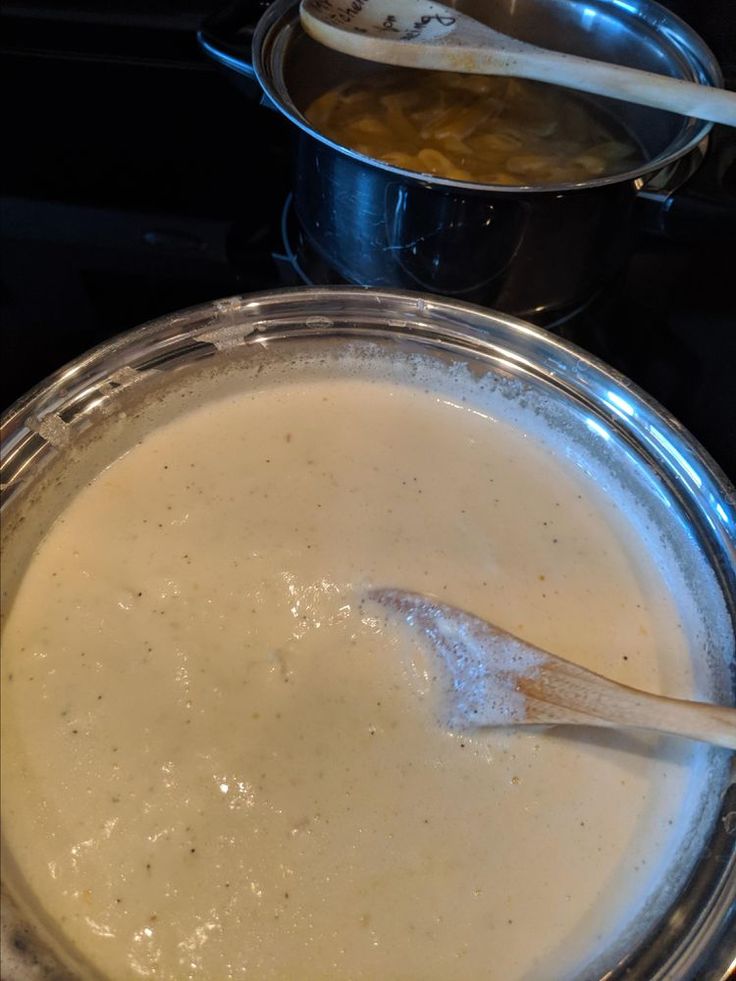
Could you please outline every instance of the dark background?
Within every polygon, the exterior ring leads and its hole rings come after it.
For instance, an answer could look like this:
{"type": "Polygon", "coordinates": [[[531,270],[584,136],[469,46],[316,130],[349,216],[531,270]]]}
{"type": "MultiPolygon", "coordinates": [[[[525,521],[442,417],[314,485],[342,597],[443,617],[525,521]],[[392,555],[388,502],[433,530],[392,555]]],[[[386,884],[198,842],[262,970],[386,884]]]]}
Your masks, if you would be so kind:
{"type": "MultiPolygon", "coordinates": [[[[3,60],[2,243],[0,289],[3,347],[0,401],[4,407],[66,361],[110,335],[177,308],[233,293],[275,287],[289,281],[275,256],[284,251],[279,224],[290,183],[290,128],[277,114],[244,97],[200,55],[194,32],[215,5],[204,0],[120,0],[110,3],[17,0],[4,5],[0,19],[3,60]]],[[[642,231],[626,274],[591,318],[567,326],[563,332],[628,374],[681,419],[732,477],[736,476],[736,227],[731,238],[671,243],[642,231]]],[[[718,56],[731,89],[736,87],[736,0],[671,0],[668,4],[702,34],[718,56]]],[[[720,129],[720,167],[702,170],[708,195],[736,202],[736,136],[720,129]]]]}

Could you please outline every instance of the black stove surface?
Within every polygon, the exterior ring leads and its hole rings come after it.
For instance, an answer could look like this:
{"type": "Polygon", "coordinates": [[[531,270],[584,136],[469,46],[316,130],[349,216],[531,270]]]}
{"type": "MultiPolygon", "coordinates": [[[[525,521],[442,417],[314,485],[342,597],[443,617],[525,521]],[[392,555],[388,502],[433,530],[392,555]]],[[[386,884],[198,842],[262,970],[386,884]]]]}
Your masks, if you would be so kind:
{"type": "MultiPolygon", "coordinates": [[[[4,407],[62,364],[111,335],[178,308],[235,293],[296,284],[292,245],[284,242],[282,217],[291,179],[290,128],[277,114],[247,99],[206,63],[195,46],[194,31],[210,5],[204,0],[106,4],[22,1],[4,7],[4,139],[2,250],[0,281],[3,345],[1,401],[4,407]]],[[[657,399],[693,433],[731,478],[736,479],[736,228],[725,239],[673,242],[641,231],[625,274],[598,302],[559,328],[560,333],[606,360],[657,399]]],[[[715,5],[683,3],[673,3],[709,40],[727,70],[733,67],[733,18],[719,16],[716,33],[708,35],[715,5]]],[[[736,137],[722,129],[715,142],[726,149],[721,195],[736,201],[736,137]]],[[[306,273],[327,282],[329,271],[306,273]]]]}

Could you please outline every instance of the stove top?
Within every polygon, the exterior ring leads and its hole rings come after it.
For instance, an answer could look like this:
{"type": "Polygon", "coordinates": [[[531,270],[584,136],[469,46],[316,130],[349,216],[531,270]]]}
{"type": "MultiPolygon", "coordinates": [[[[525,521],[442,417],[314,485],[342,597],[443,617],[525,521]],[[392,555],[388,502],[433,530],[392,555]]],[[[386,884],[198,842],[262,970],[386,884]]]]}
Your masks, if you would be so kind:
{"type": "MultiPolygon", "coordinates": [[[[3,349],[0,398],[4,407],[65,362],[113,334],[173,310],[229,294],[338,279],[303,242],[288,209],[291,162],[290,128],[277,114],[246,98],[205,62],[196,47],[194,31],[209,7],[206,0],[107,4],[15,1],[2,12],[5,87],[2,222],[3,256],[0,280],[3,349]]],[[[656,398],[692,432],[731,478],[736,481],[736,300],[734,284],[736,234],[693,242],[679,236],[680,212],[668,215],[670,239],[658,236],[645,216],[626,272],[602,297],[555,330],[612,364],[656,398]]],[[[734,7],[725,7],[714,36],[707,33],[712,19],[700,4],[669,3],[688,18],[713,46],[727,71],[734,70],[734,7]]],[[[707,167],[702,169],[713,209],[736,205],[736,134],[722,130],[716,134],[719,166],[717,195],[707,167]]]]}

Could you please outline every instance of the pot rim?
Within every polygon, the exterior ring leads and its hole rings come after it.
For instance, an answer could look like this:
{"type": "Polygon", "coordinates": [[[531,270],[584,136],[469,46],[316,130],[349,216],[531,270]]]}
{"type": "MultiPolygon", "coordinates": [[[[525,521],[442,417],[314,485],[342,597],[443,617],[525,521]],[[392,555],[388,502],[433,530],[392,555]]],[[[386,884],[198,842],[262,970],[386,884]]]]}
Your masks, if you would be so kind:
{"type": "MultiPolygon", "coordinates": [[[[674,163],[699,145],[713,129],[713,123],[688,117],[689,137],[674,141],[675,149],[667,149],[656,157],[627,171],[584,181],[536,185],[507,185],[455,180],[404,169],[361,153],[334,141],[311,126],[292,100],[284,83],[272,71],[270,52],[274,42],[285,30],[291,29],[306,37],[299,22],[298,8],[299,0],[275,0],[260,18],[253,35],[253,70],[267,100],[304,133],[343,156],[353,160],[360,165],[378,168],[407,182],[416,183],[430,189],[440,187],[450,190],[515,194],[520,192],[537,194],[587,190],[633,181],[637,191],[646,185],[646,178],[674,163]]],[[[654,0],[636,0],[637,9],[648,12],[647,20],[658,32],[679,40],[678,50],[686,58],[692,82],[708,78],[713,87],[724,88],[724,78],[715,56],[699,35],[682,19],[654,0]],[[692,41],[697,44],[703,59],[692,51],[692,41]]],[[[620,15],[621,0],[596,0],[620,15]]]]}
{"type": "Polygon", "coordinates": [[[594,403],[605,412],[607,422],[672,472],[683,492],[701,500],[703,509],[711,513],[706,524],[727,545],[733,561],[734,596],[736,600],[736,488],[710,454],[661,403],[604,361],[570,341],[515,316],[464,301],[407,290],[346,285],[290,287],[236,295],[191,306],[157,318],[105,340],[59,368],[9,406],[0,416],[0,444],[2,504],[24,474],[13,473],[11,463],[25,437],[38,435],[44,421],[75,405],[83,395],[82,413],[96,408],[96,403],[87,404],[92,387],[105,383],[111,372],[123,372],[115,382],[116,389],[125,388],[158,363],[188,353],[193,347],[213,344],[213,332],[250,321],[247,331],[261,336],[270,330],[269,323],[297,319],[295,309],[304,308],[301,314],[306,335],[357,306],[372,328],[391,334],[399,330],[420,336],[428,320],[436,321],[431,330],[465,346],[472,345],[492,351],[501,347],[504,356],[523,370],[547,378],[568,394],[594,403]],[[149,357],[131,367],[131,348],[145,350],[149,357]],[[512,338],[517,350],[505,347],[512,338]]]}

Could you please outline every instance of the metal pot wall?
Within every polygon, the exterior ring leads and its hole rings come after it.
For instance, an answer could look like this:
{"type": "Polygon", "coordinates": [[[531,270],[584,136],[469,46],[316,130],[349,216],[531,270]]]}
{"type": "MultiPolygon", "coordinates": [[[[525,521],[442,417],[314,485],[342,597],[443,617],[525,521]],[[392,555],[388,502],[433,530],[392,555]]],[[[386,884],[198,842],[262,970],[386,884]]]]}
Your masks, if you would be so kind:
{"type": "MultiPolygon", "coordinates": [[[[363,156],[337,144],[315,131],[302,115],[312,100],[335,83],[376,71],[376,65],[336,53],[315,43],[302,32],[295,0],[275,0],[252,26],[263,5],[241,0],[203,24],[199,40],[206,52],[229,70],[258,81],[266,100],[298,127],[294,195],[296,215],[310,246],[346,282],[417,289],[473,301],[548,324],[564,319],[586,303],[621,270],[629,250],[634,202],[640,190],[661,187],[671,180],[679,163],[690,171],[699,162],[710,123],[610,99],[589,97],[595,108],[631,134],[643,148],[647,163],[623,174],[578,184],[516,187],[481,185],[419,175],[363,156]]],[[[453,5],[528,42],[717,86],[723,84],[719,68],[707,46],[686,24],[651,0],[544,0],[461,0],[453,5]]]]}

